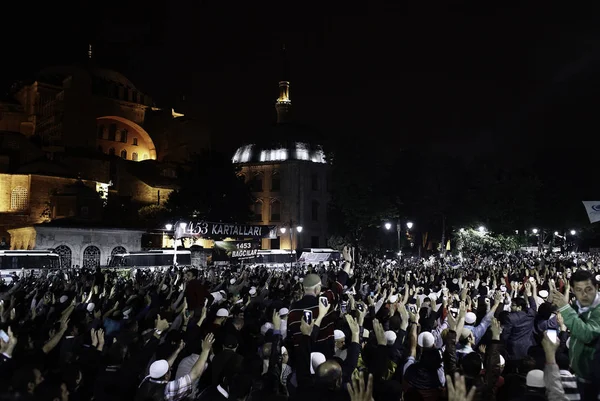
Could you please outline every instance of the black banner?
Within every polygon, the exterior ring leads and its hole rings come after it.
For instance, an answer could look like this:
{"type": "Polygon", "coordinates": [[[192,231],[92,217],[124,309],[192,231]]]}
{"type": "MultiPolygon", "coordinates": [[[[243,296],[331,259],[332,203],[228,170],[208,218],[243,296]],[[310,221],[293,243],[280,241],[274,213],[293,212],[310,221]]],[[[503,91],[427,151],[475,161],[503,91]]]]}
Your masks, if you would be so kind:
{"type": "Polygon", "coordinates": [[[202,222],[190,222],[184,228],[178,227],[177,237],[205,237],[209,238],[216,237],[258,238],[276,238],[276,226],[254,225],[250,225],[223,223],[202,222]]]}
{"type": "Polygon", "coordinates": [[[215,247],[225,252],[228,258],[241,260],[242,259],[251,259],[257,256],[258,251],[261,247],[259,241],[215,241],[215,247]]]}

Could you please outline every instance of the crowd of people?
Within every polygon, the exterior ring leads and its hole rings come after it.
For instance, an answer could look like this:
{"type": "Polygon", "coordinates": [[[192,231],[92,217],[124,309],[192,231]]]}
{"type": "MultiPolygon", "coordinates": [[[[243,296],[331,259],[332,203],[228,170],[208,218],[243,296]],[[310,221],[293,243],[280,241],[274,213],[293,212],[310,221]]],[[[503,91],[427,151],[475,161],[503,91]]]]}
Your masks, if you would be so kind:
{"type": "Polygon", "coordinates": [[[600,379],[600,328],[599,261],[586,254],[550,255],[507,254],[419,259],[413,258],[391,263],[367,257],[355,264],[347,247],[341,263],[280,269],[234,266],[214,268],[173,267],[162,270],[101,270],[71,269],[39,276],[23,273],[9,285],[0,286],[0,400],[96,401],[257,400],[394,400],[419,401],[508,400],[589,401],[598,399],[600,379]]]}

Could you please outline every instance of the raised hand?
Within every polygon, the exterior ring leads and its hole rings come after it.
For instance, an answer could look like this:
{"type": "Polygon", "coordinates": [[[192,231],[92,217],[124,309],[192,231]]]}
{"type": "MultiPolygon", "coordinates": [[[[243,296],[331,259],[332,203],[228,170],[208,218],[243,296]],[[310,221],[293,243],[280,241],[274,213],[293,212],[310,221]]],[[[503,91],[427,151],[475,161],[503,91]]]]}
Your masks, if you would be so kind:
{"type": "Polygon", "coordinates": [[[352,383],[347,383],[347,389],[350,396],[351,401],[373,401],[373,375],[369,373],[368,381],[365,388],[364,372],[360,372],[358,377],[354,376],[352,383]]]}
{"type": "Polygon", "coordinates": [[[446,380],[448,392],[448,401],[472,401],[474,397],[477,387],[473,385],[471,389],[467,395],[465,380],[463,375],[462,377],[459,373],[455,373],[454,383],[452,382],[452,378],[448,375],[446,375],[446,380]]]}
{"type": "Polygon", "coordinates": [[[202,342],[202,351],[205,352],[209,352],[213,345],[215,340],[214,336],[212,333],[208,333],[204,340],[202,342]]]}

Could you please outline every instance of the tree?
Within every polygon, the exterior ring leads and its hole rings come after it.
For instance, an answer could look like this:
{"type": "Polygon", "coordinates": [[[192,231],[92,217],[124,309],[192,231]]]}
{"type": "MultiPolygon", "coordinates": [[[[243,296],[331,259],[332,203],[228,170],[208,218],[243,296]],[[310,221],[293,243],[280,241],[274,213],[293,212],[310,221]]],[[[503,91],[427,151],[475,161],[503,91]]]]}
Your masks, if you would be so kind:
{"type": "Polygon", "coordinates": [[[191,161],[180,169],[178,176],[179,189],[171,193],[165,205],[169,215],[173,218],[180,219],[195,219],[209,221],[239,223],[245,222],[251,217],[250,205],[254,202],[251,193],[242,176],[239,176],[239,168],[232,164],[230,158],[220,153],[206,152],[205,153],[193,156],[191,161]]]}
{"type": "Polygon", "coordinates": [[[380,226],[383,221],[393,220],[398,217],[398,207],[400,203],[395,194],[395,189],[390,187],[391,167],[386,161],[390,160],[374,149],[368,149],[368,144],[362,142],[353,144],[347,143],[341,144],[330,158],[332,165],[332,202],[329,209],[329,221],[332,234],[342,237],[355,245],[362,245],[365,239],[365,232],[370,228],[380,226]]]}

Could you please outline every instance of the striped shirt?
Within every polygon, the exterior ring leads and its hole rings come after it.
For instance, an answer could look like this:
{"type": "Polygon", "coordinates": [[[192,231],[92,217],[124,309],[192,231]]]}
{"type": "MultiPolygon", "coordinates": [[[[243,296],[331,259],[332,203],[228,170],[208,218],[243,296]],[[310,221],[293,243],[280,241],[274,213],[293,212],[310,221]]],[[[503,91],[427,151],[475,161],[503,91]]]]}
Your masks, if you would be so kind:
{"type": "MultiPolygon", "coordinates": [[[[323,318],[318,336],[316,340],[318,349],[320,352],[324,353],[327,358],[333,356],[333,341],[335,322],[338,312],[334,309],[340,303],[342,298],[343,288],[348,278],[347,272],[341,270],[338,274],[337,281],[333,284],[332,289],[326,291],[319,296],[327,298],[331,306],[326,316],[323,318]],[[329,342],[332,343],[330,348],[324,345],[329,342]]],[[[317,318],[319,313],[318,297],[310,295],[305,295],[302,299],[292,304],[290,310],[288,317],[288,337],[293,339],[294,346],[298,345],[301,334],[300,325],[304,310],[308,310],[312,311],[313,319],[317,318]]]]}
{"type": "Polygon", "coordinates": [[[560,370],[560,375],[561,381],[566,397],[571,401],[580,401],[580,395],[578,389],[576,376],[570,372],[566,370],[560,370]]]}

